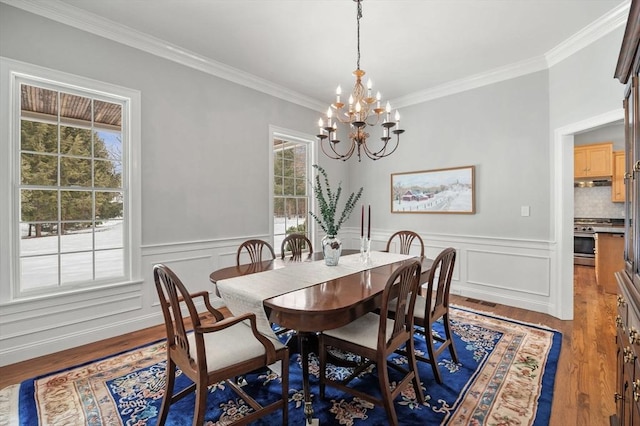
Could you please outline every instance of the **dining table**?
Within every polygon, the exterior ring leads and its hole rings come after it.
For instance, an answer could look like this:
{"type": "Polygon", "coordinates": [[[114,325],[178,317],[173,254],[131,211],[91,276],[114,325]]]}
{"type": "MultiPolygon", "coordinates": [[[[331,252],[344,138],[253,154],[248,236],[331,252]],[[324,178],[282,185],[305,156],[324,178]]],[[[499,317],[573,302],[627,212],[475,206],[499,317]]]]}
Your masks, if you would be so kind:
{"type": "Polygon", "coordinates": [[[304,411],[307,421],[311,424],[313,413],[310,390],[308,358],[314,338],[323,331],[340,327],[380,307],[383,290],[393,271],[409,260],[418,258],[422,261],[421,284],[426,282],[433,260],[425,257],[385,252],[371,251],[367,257],[356,250],[344,250],[337,266],[328,266],[322,260],[322,252],[299,258],[276,259],[222,268],[210,273],[210,280],[216,287],[215,291],[222,299],[233,316],[249,312],[256,315],[258,330],[268,338],[279,340],[272,328],[271,323],[296,331],[298,346],[302,360],[303,390],[305,402],[304,411]]]}

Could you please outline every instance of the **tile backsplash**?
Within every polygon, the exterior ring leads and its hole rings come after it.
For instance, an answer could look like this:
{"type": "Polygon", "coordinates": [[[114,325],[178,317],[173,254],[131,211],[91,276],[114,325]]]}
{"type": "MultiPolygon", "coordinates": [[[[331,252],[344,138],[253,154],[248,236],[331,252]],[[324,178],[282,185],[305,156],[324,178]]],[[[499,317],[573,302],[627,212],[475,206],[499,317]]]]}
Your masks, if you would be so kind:
{"type": "Polygon", "coordinates": [[[574,187],[574,217],[585,218],[624,218],[624,203],[613,203],[611,200],[611,186],[605,186],[603,187],[574,187]]]}

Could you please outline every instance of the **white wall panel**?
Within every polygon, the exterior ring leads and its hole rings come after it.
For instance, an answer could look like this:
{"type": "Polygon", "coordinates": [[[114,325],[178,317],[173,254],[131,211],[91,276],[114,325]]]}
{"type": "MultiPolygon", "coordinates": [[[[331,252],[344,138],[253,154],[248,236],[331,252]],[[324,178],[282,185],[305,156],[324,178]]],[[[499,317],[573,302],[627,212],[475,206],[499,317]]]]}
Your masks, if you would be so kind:
{"type": "Polygon", "coordinates": [[[549,257],[536,256],[532,255],[490,251],[473,250],[467,250],[466,262],[467,276],[467,284],[517,292],[549,297],[549,257]]]}

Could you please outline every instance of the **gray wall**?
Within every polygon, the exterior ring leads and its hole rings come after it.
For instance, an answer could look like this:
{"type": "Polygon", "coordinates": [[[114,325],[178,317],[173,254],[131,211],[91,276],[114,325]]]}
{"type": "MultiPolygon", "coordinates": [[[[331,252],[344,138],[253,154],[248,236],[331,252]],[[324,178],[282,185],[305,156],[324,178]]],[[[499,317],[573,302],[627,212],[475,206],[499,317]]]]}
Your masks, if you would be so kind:
{"type": "Polygon", "coordinates": [[[393,156],[374,162],[357,163],[351,171],[353,184],[376,188],[366,194],[376,215],[375,226],[388,230],[406,228],[432,233],[450,233],[466,235],[542,239],[549,239],[549,170],[548,83],[547,70],[402,109],[403,125],[407,130],[402,136],[401,145],[393,156]],[[390,173],[458,167],[475,164],[476,215],[434,214],[390,214],[390,173]],[[520,217],[520,207],[530,205],[531,217],[520,217]]]}
{"type": "Polygon", "coordinates": [[[318,114],[313,111],[187,67],[25,12],[0,3],[0,54],[10,58],[142,91],[142,241],[144,245],[244,235],[263,235],[269,228],[268,160],[270,153],[269,124],[312,134],[318,114]]]}
{"type": "Polygon", "coordinates": [[[574,145],[581,145],[605,142],[613,142],[613,151],[624,151],[625,147],[624,130],[624,126],[623,122],[614,122],[614,123],[576,134],[574,138],[574,145]]]}

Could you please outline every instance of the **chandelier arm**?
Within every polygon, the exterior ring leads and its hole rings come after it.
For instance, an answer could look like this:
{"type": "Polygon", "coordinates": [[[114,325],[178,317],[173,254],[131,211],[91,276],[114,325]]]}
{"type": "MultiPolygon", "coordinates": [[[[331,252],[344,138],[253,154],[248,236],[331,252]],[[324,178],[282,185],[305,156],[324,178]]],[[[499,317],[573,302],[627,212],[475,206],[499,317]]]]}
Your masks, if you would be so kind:
{"type": "Polygon", "coordinates": [[[395,145],[394,145],[392,150],[388,152],[386,152],[387,148],[389,145],[389,141],[385,142],[383,148],[379,151],[373,154],[378,158],[382,158],[390,155],[393,154],[398,147],[399,145],[399,134],[397,134],[396,137],[395,145]]]}
{"type": "Polygon", "coordinates": [[[378,159],[383,158],[392,154],[393,154],[399,145],[399,140],[400,134],[399,132],[396,136],[395,144],[393,145],[393,149],[387,153],[387,148],[389,148],[389,142],[392,138],[384,142],[383,147],[379,150],[375,152],[369,149],[369,148],[365,143],[363,148],[368,157],[372,159],[378,159]]]}
{"type": "Polygon", "coordinates": [[[339,153],[335,148],[335,143],[328,141],[329,147],[334,155],[329,154],[324,146],[323,140],[321,143],[321,148],[323,152],[327,156],[332,159],[339,159],[345,161],[349,159],[352,155],[354,151],[354,147],[355,143],[351,140],[351,146],[347,153],[343,154],[339,153]]]}
{"type": "MultiPolygon", "coordinates": [[[[379,114],[375,114],[376,119],[375,120],[374,122],[371,122],[367,120],[365,120],[366,124],[370,126],[374,126],[378,124],[380,120],[380,116],[379,114]]],[[[373,115],[370,116],[366,118],[374,117],[373,116],[373,115]]]]}
{"type": "Polygon", "coordinates": [[[328,142],[331,149],[335,154],[335,156],[329,153],[325,148],[324,140],[321,140],[320,145],[323,152],[328,158],[339,160],[337,159],[342,159],[342,156],[339,154],[333,149],[332,142],[328,142]]]}

